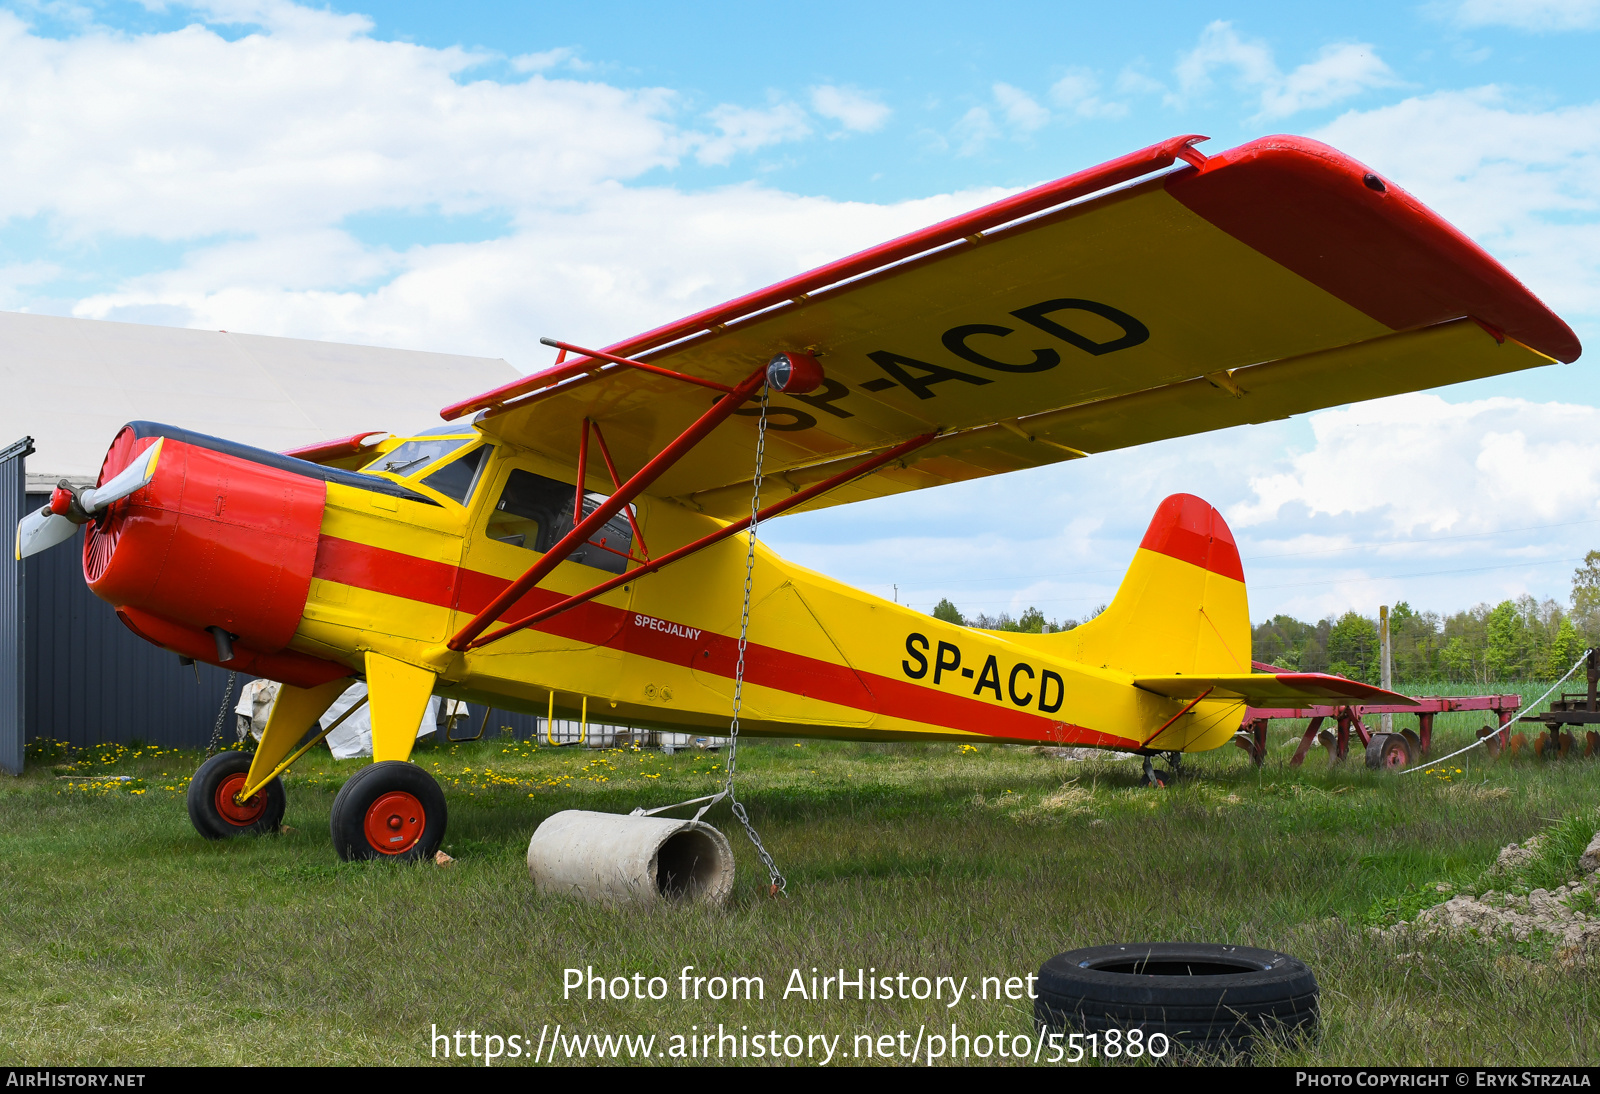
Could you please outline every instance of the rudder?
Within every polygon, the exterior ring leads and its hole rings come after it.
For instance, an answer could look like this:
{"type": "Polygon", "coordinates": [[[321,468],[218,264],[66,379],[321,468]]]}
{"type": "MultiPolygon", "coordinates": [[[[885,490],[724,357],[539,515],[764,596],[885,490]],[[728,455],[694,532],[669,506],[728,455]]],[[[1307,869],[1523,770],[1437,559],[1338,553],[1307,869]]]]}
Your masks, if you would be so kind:
{"type": "Polygon", "coordinates": [[[1138,674],[1210,673],[1250,673],[1251,638],[1246,591],[1237,546],[1220,512],[1194,495],[1175,494],[1160,503],[1115,598],[1102,614],[1059,637],[1065,655],[1088,665],[1138,674]]]}

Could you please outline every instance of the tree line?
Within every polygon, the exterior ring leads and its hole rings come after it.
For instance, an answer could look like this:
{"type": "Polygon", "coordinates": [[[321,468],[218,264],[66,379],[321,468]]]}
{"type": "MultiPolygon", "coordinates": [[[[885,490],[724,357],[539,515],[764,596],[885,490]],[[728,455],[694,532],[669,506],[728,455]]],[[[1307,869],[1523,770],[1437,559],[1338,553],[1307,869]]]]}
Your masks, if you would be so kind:
{"type": "MultiPolygon", "coordinates": [[[[1600,551],[1591,551],[1574,574],[1568,606],[1526,595],[1492,604],[1484,603],[1450,615],[1413,609],[1406,601],[1395,604],[1390,613],[1392,672],[1396,685],[1411,681],[1458,681],[1485,685],[1502,679],[1559,679],[1589,647],[1600,645],[1600,551]]],[[[1310,624],[1282,614],[1251,629],[1254,659],[1300,671],[1330,672],[1377,684],[1381,676],[1378,618],[1351,611],[1310,624]]]]}
{"type": "MultiPolygon", "coordinates": [[[[1526,595],[1492,605],[1485,603],[1449,615],[1413,609],[1405,600],[1394,605],[1390,613],[1392,672],[1396,686],[1412,681],[1450,681],[1486,685],[1499,680],[1559,678],[1587,648],[1600,645],[1600,551],[1591,551],[1575,572],[1568,606],[1526,595]]],[[[1377,617],[1352,610],[1310,624],[1284,614],[1252,627],[1252,657],[1258,661],[1297,671],[1333,673],[1375,684],[1381,679],[1381,652],[1377,617]]],[[[1033,606],[1016,619],[1008,614],[964,616],[951,601],[943,598],[932,612],[936,618],[980,629],[1040,633],[1048,622],[1051,631],[1065,631],[1079,625],[1080,620],[1049,620],[1033,606]]]]}

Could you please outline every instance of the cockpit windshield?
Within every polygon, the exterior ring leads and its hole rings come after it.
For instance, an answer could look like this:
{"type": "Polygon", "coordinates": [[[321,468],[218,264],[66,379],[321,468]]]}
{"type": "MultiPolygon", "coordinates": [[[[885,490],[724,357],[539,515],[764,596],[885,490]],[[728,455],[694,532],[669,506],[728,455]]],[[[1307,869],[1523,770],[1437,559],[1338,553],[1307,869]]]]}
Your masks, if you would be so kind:
{"type": "Polygon", "coordinates": [[[409,440],[381,456],[362,468],[363,472],[388,472],[407,478],[472,441],[473,437],[441,437],[409,440]]]}

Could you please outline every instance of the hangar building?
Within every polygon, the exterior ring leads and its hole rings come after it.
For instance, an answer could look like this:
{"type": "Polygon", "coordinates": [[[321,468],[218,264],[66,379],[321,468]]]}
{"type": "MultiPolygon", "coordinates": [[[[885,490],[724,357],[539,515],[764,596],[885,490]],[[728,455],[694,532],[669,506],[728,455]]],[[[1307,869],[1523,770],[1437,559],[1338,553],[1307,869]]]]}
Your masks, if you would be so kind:
{"type": "MultiPolygon", "coordinates": [[[[439,425],[438,407],[519,376],[505,360],[0,311],[0,526],[10,538],[21,515],[42,505],[59,478],[92,486],[114,433],[128,420],[154,420],[279,451],[368,430],[417,431],[439,425]]],[[[205,747],[217,716],[229,674],[213,666],[181,667],[174,656],[137,638],[119,623],[111,608],[90,594],[82,579],[80,538],[17,564],[10,544],[0,554],[0,768],[20,774],[26,741],[44,737],[77,745],[138,740],[165,746],[205,747]]]]}

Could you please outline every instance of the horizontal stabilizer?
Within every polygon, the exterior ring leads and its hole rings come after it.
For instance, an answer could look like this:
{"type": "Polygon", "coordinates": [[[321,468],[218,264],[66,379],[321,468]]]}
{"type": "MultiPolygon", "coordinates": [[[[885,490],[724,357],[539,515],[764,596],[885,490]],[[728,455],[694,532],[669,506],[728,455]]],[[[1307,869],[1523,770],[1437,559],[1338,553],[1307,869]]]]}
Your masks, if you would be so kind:
{"type": "Polygon", "coordinates": [[[1412,698],[1339,676],[1320,673],[1286,673],[1274,674],[1248,673],[1213,675],[1173,675],[1138,677],[1133,682],[1136,687],[1173,699],[1186,700],[1199,698],[1240,700],[1257,707],[1289,707],[1346,703],[1398,705],[1419,705],[1412,698]]]}

